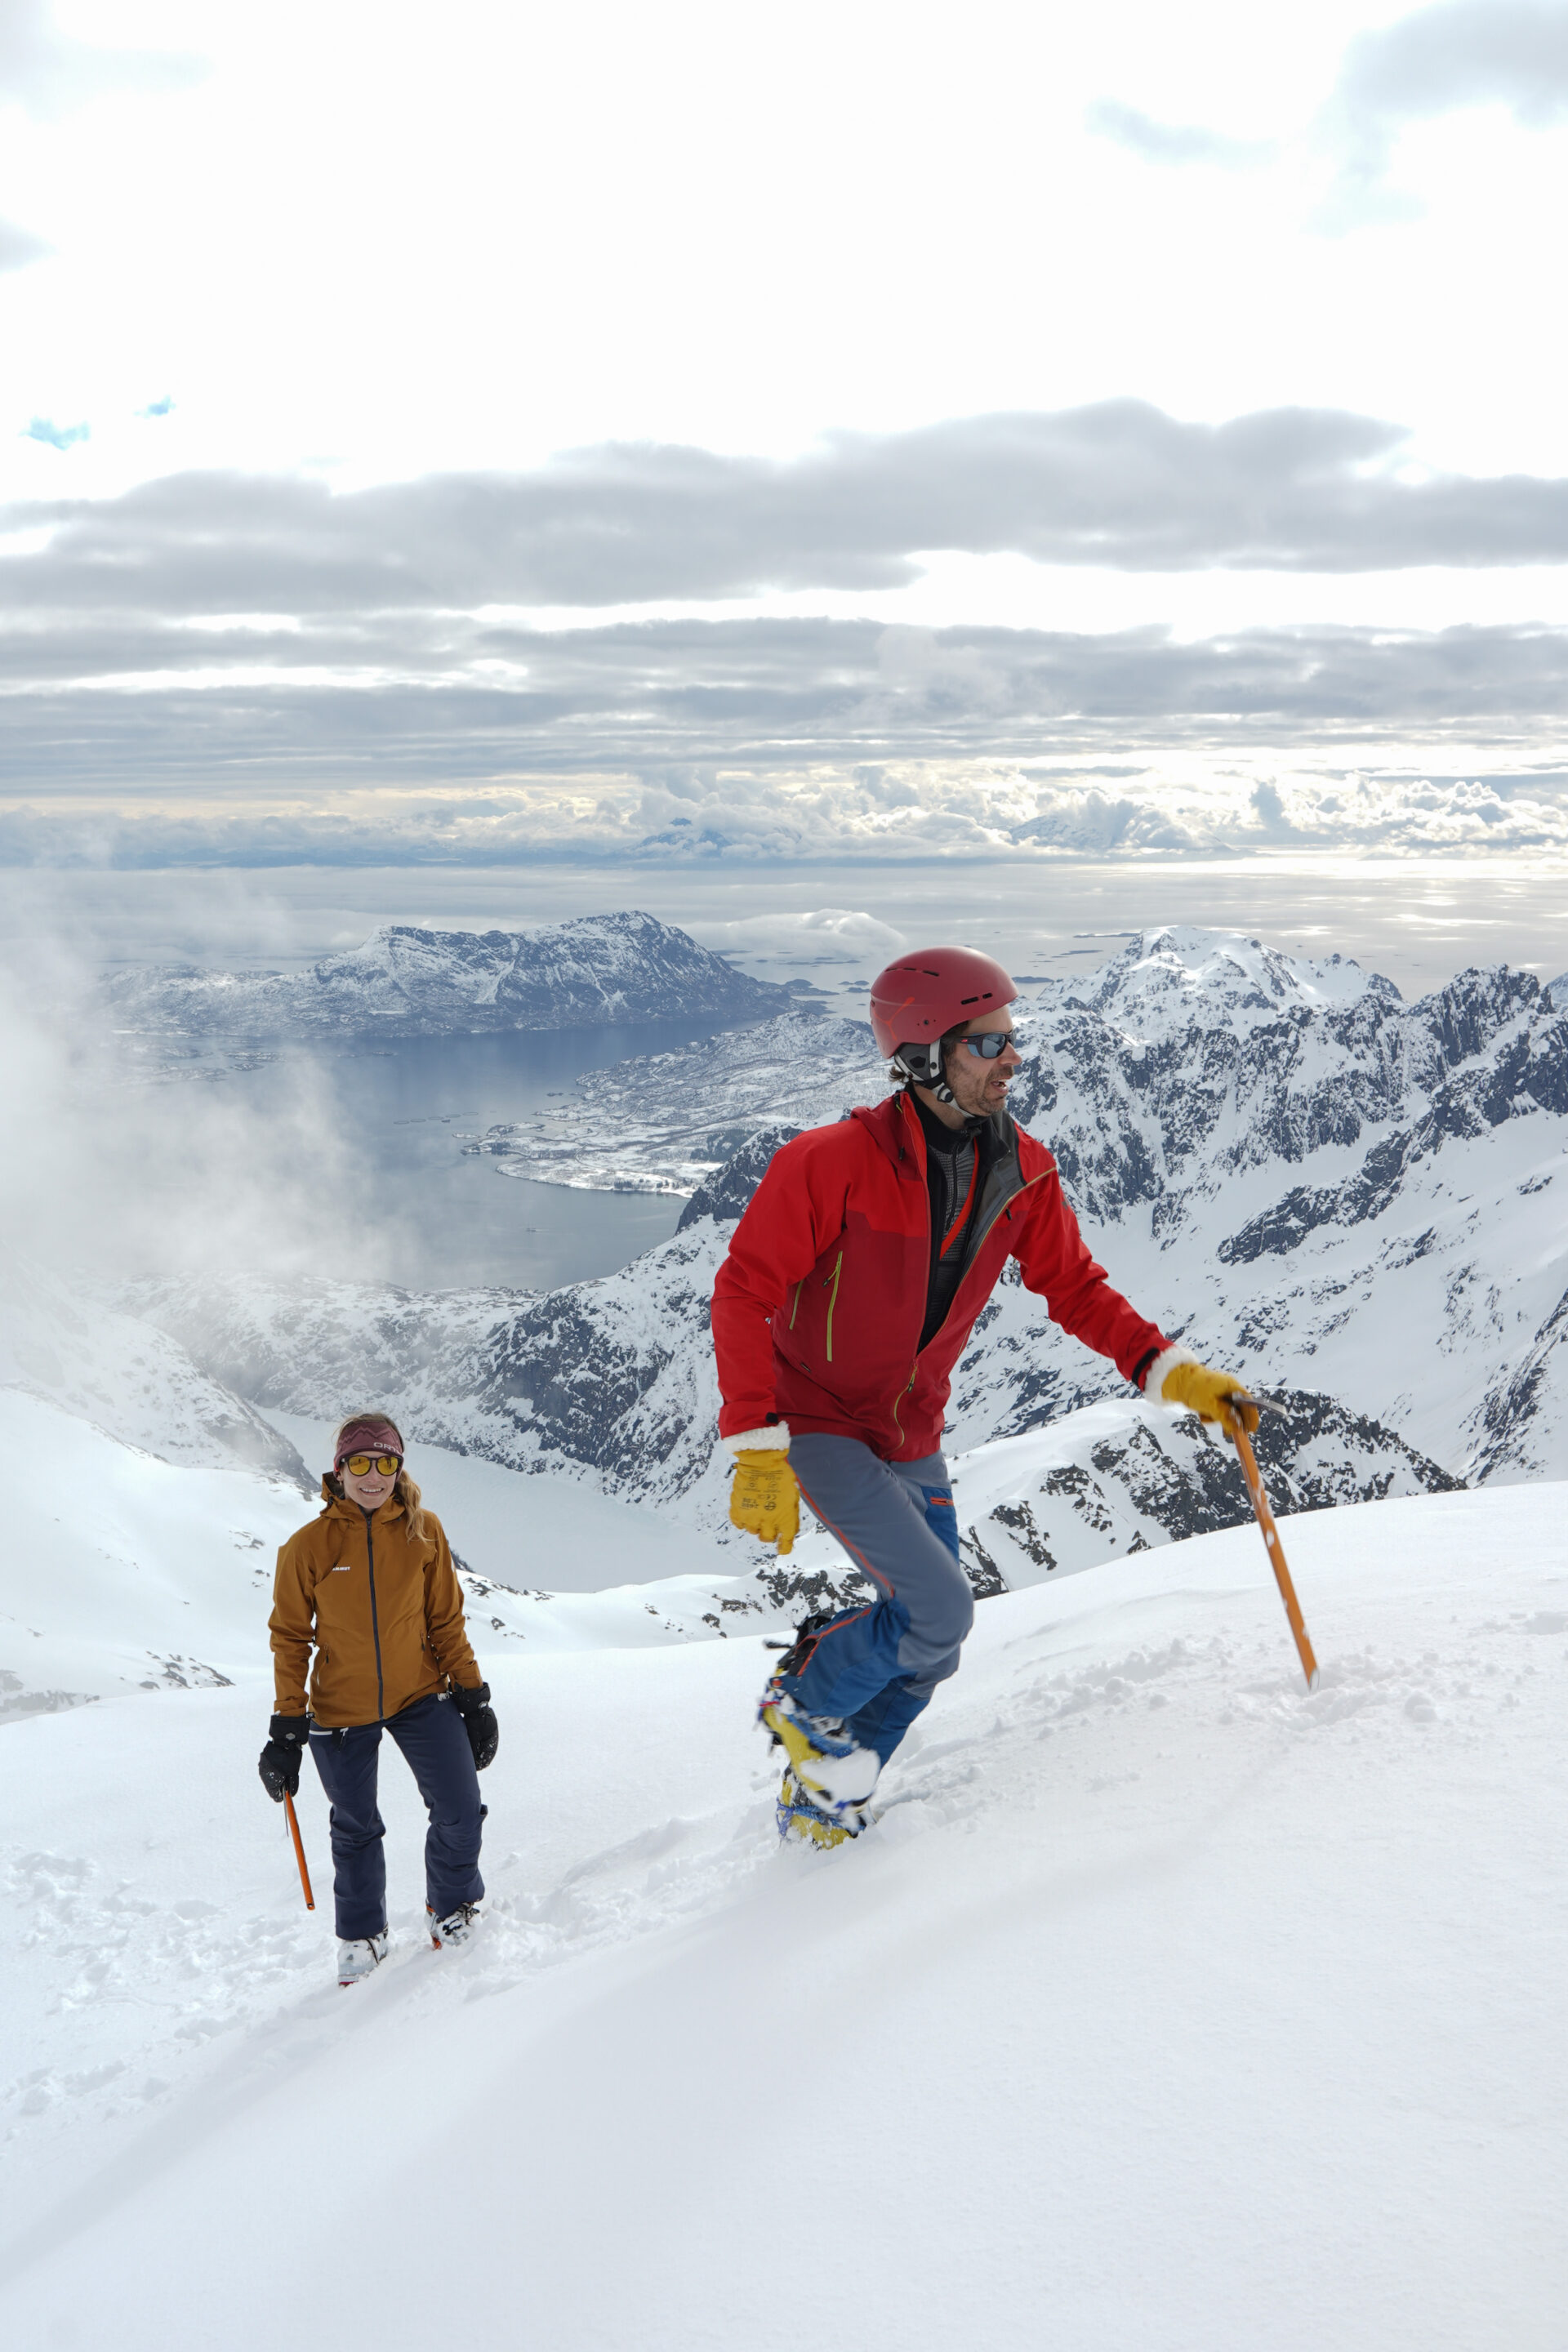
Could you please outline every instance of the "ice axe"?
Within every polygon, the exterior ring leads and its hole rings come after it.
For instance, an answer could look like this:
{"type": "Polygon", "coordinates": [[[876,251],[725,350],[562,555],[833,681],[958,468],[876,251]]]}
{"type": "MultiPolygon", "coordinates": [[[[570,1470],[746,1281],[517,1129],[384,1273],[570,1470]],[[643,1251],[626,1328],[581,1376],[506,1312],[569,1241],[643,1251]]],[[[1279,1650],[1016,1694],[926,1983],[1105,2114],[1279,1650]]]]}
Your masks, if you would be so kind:
{"type": "MultiPolygon", "coordinates": [[[[1319,1675],[1318,1666],[1249,1437],[1238,1413],[1231,1415],[1226,1428],[1237,1449],[1251,1502],[1259,1526],[1297,1647],[1309,1692],[1316,1690],[1319,1675]]],[[[1270,1400],[1255,1397],[1238,1389],[1224,1401],[1226,1404],[1245,1402],[1285,1418],[1285,1408],[1270,1400]]]]}
{"type": "Polygon", "coordinates": [[[291,1795],[286,1788],[282,1796],[288,1826],[291,1836],[303,1891],[307,1910],[315,1908],[312,1890],[300,1833],[291,1795]]]}

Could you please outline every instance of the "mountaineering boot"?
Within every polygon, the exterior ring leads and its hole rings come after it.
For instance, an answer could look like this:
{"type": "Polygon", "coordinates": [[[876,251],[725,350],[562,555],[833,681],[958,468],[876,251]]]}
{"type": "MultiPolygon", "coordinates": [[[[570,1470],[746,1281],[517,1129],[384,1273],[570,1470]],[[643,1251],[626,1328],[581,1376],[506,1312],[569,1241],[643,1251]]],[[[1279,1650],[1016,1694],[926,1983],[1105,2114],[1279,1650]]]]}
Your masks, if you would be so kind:
{"type": "Polygon", "coordinates": [[[774,1812],[781,1840],[827,1849],[848,1842],[868,1824],[872,1817],[864,1807],[845,1805],[834,1816],[823,1811],[807,1794],[792,1766],[786,1766],[774,1812]]]}
{"type": "Polygon", "coordinates": [[[430,1906],[426,1904],[426,1915],[429,1925],[433,1948],[459,1948],[470,1939],[479,1916],[478,1904],[467,1902],[459,1905],[446,1916],[438,1918],[430,1906]]]}
{"type": "Polygon", "coordinates": [[[871,1796],[881,1767],[875,1750],[859,1747],[842,1721],[809,1715],[785,1689],[781,1675],[775,1675],[766,1686],[759,1708],[759,1719],[785,1751],[801,1795],[829,1822],[847,1825],[851,1834],[863,1822],[862,1809],[871,1796]]]}
{"type": "Polygon", "coordinates": [[[388,1948],[388,1935],[384,1930],[371,1937],[340,1940],[338,1950],[338,1980],[341,1987],[347,1987],[370,1975],[385,1956],[388,1948]]]}

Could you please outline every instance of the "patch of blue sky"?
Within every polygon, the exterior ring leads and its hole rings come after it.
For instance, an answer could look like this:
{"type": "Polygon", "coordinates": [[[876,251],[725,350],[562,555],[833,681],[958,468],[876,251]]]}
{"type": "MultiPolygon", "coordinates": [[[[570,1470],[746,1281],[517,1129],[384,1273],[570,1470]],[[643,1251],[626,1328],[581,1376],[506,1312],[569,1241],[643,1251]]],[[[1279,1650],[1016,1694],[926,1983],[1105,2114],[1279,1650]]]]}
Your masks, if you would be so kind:
{"type": "Polygon", "coordinates": [[[58,425],[49,419],[35,416],[23,430],[22,436],[47,445],[62,451],[90,437],[90,426],[85,422],[66,425],[58,425]]]}

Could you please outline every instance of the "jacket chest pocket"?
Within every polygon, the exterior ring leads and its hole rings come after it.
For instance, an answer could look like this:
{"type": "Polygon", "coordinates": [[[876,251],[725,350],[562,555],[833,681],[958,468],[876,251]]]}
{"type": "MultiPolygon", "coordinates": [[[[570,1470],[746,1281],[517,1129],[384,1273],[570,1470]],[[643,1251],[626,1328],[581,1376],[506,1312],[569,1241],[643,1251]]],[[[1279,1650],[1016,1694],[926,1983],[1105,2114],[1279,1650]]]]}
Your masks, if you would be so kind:
{"type": "Polygon", "coordinates": [[[835,1319],[839,1307],[845,1254],[842,1241],[826,1253],[811,1273],[795,1285],[791,1298],[785,1331],[803,1367],[815,1353],[830,1364],[834,1360],[835,1319]]]}

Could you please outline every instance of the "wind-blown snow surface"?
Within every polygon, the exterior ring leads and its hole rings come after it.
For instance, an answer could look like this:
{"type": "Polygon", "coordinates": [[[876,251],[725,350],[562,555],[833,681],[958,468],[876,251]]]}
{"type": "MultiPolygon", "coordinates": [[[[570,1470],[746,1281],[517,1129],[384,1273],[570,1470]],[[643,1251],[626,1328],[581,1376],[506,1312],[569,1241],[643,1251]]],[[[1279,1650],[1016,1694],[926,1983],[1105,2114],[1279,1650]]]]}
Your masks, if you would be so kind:
{"type": "MultiPolygon", "coordinates": [[[[255,1782],[261,1690],[174,1691],[26,1721],[5,1731],[10,1885],[0,1930],[0,1991],[9,2026],[0,2304],[12,2341],[143,2352],[275,2352],[280,2331],[414,2352],[444,2330],[563,2352],[795,2351],[807,2339],[900,2352],[1044,2343],[1100,2352],[1559,2351],[1563,2342],[1565,1856],[1563,1488],[1541,1486],[1370,1506],[1296,1521],[1290,1552],[1324,1677],[1305,1696],[1256,1533],[1234,1529],[986,1603],[965,1658],[889,1773],[881,1826],[827,1859],[775,1853],[763,1751],[748,1718],[766,1658],[754,1642],[542,1658],[480,1653],[496,1690],[503,1745],[488,1780],[489,1905],[479,1940],[460,1957],[421,1948],[416,1801],[395,1757],[385,1764],[395,1955],[368,1986],[335,1991],[329,1919],[304,1914],[279,1819],[255,1782]]],[[[327,1879],[322,1798],[308,1781],[300,1811],[320,1886],[327,1879]]]]}

